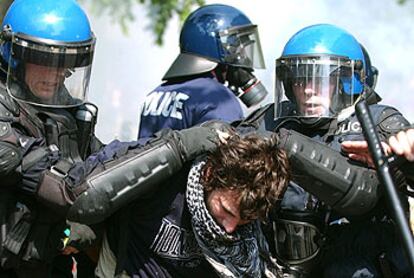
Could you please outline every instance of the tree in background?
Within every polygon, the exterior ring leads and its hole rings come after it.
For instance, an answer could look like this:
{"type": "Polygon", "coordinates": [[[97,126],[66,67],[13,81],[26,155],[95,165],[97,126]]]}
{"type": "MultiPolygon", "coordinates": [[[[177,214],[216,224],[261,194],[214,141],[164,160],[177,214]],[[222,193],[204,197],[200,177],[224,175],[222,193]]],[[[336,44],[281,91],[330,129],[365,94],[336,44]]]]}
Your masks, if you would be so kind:
{"type": "MultiPolygon", "coordinates": [[[[135,19],[133,12],[135,5],[140,4],[144,6],[147,10],[147,14],[151,21],[150,28],[155,36],[155,42],[158,46],[163,44],[163,36],[169,21],[174,15],[178,15],[180,22],[183,22],[190,12],[195,8],[204,4],[206,0],[121,0],[80,0],[78,1],[90,7],[93,14],[100,16],[104,14],[108,14],[114,22],[120,24],[122,30],[126,35],[128,32],[128,25],[135,21],[135,19]]],[[[0,0],[0,18],[2,19],[13,0],[0,0]]]]}
{"type": "Polygon", "coordinates": [[[130,23],[134,22],[135,18],[133,13],[133,9],[136,4],[140,4],[144,5],[147,11],[147,16],[151,21],[150,28],[155,36],[155,42],[158,46],[163,44],[163,36],[169,21],[174,15],[178,15],[180,22],[183,22],[190,12],[195,8],[199,6],[204,5],[205,1],[203,0],[124,0],[120,1],[114,0],[79,0],[82,2],[90,4],[91,10],[94,14],[99,15],[106,13],[111,16],[112,20],[120,24],[122,30],[126,35],[128,32],[128,27],[130,23]]]}
{"type": "Polygon", "coordinates": [[[14,0],[1,0],[0,3],[0,14],[1,22],[4,21],[2,20],[8,8],[13,1],[14,0]]]}

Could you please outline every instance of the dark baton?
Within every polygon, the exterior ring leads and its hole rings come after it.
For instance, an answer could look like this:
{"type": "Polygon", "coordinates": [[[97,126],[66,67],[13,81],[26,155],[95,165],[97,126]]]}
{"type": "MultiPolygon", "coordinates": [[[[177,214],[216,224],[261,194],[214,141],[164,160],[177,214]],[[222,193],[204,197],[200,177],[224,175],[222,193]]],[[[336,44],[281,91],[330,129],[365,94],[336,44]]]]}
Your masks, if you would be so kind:
{"type": "Polygon", "coordinates": [[[385,187],[386,196],[398,227],[398,231],[402,239],[404,247],[408,257],[411,268],[414,272],[414,243],[411,231],[404,211],[390,172],[390,166],[381,144],[380,140],[373,123],[373,120],[365,100],[362,100],[357,103],[355,108],[357,117],[360,123],[371,154],[374,162],[380,183],[385,187]]]}

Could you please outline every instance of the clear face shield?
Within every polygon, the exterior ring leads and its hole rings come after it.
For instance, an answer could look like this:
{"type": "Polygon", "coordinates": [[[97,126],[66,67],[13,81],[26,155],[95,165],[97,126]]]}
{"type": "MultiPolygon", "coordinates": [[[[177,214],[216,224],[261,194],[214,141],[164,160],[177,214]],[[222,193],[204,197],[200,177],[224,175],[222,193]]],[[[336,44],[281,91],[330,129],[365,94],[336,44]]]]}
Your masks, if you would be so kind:
{"type": "Polygon", "coordinates": [[[355,64],[356,62],[346,58],[329,56],[305,57],[293,57],[281,58],[276,61],[275,111],[275,117],[293,116],[309,118],[329,118],[336,117],[339,112],[355,103],[356,99],[356,95],[362,93],[362,86],[359,80],[363,80],[359,71],[355,71],[355,64]],[[289,99],[294,105],[293,112],[286,116],[283,107],[289,99]]]}
{"type": "Polygon", "coordinates": [[[223,51],[224,60],[227,64],[240,67],[264,69],[265,65],[262,51],[257,26],[255,25],[249,25],[245,26],[240,26],[224,30],[219,33],[220,40],[223,51]]]}
{"type": "Polygon", "coordinates": [[[7,90],[11,96],[21,101],[40,106],[60,108],[77,106],[81,104],[85,101],[88,89],[95,42],[95,37],[87,42],[77,43],[63,43],[47,40],[39,40],[18,34],[12,36],[10,43],[11,47],[11,54],[8,62],[7,83],[7,90]]]}

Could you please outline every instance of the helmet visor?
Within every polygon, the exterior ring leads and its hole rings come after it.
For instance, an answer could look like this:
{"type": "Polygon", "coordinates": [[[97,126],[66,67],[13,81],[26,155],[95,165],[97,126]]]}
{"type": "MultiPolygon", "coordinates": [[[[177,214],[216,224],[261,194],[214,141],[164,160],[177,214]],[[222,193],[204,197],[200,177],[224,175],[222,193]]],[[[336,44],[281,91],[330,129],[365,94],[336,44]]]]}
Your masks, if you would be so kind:
{"type": "Polygon", "coordinates": [[[69,107],[76,106],[83,103],[86,99],[89,83],[94,46],[94,39],[84,43],[62,44],[54,43],[53,45],[45,41],[40,42],[28,39],[23,36],[14,36],[10,43],[11,49],[10,61],[8,61],[7,88],[10,95],[18,100],[37,105],[51,107],[69,107]]]}
{"type": "Polygon", "coordinates": [[[340,111],[354,103],[356,99],[352,92],[354,92],[355,81],[354,62],[346,58],[327,56],[319,57],[295,57],[281,58],[276,61],[275,114],[276,117],[283,117],[282,106],[288,101],[293,104],[292,116],[305,117],[335,117],[340,111]]]}
{"type": "Polygon", "coordinates": [[[249,25],[245,26],[239,26],[224,30],[219,33],[224,62],[230,65],[251,68],[264,69],[265,65],[262,51],[257,26],[255,25],[249,25]]]}

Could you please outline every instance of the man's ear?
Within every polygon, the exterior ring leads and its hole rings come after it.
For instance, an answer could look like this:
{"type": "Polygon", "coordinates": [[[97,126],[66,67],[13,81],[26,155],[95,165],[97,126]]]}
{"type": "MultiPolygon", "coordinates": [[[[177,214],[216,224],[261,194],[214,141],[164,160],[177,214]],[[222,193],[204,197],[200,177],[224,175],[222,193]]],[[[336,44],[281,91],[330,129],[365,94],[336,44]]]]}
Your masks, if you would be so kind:
{"type": "Polygon", "coordinates": [[[203,171],[203,178],[202,178],[204,182],[206,182],[210,180],[212,175],[212,168],[210,164],[208,163],[207,163],[204,170],[203,171]]]}

